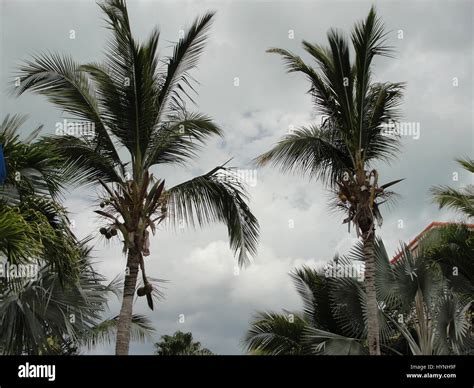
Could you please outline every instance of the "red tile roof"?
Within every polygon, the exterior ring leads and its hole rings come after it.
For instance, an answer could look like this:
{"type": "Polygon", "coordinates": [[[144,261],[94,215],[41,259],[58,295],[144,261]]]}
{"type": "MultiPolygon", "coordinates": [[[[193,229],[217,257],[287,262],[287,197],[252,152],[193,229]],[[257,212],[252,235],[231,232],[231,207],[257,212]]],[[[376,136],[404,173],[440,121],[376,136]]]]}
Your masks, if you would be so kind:
{"type": "MultiPolygon", "coordinates": [[[[426,233],[432,229],[437,227],[451,225],[456,224],[460,224],[456,222],[432,222],[407,245],[411,252],[412,251],[416,248],[419,241],[426,233]]],[[[392,264],[396,262],[401,256],[403,251],[399,251],[393,258],[390,262],[392,264]]],[[[474,224],[466,224],[466,226],[470,229],[474,229],[474,224]]]]}

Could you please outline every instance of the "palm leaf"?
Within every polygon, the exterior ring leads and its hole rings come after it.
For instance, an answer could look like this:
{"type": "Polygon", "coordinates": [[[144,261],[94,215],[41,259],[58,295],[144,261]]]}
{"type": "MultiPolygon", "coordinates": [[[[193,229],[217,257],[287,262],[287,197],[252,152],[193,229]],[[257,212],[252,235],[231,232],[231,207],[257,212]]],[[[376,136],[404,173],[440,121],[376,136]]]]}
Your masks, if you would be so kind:
{"type": "Polygon", "coordinates": [[[251,325],[244,339],[248,351],[255,351],[270,355],[279,355],[283,354],[290,355],[294,355],[303,354],[302,337],[306,324],[305,320],[297,314],[293,314],[293,321],[290,320],[287,315],[278,314],[269,312],[271,313],[258,313],[251,325]]]}
{"type": "Polygon", "coordinates": [[[238,255],[239,266],[249,263],[249,255],[256,255],[259,230],[258,222],[246,203],[247,196],[238,177],[232,169],[220,166],[203,175],[170,188],[167,192],[169,196],[168,205],[168,216],[174,225],[183,222],[192,226],[196,223],[200,226],[215,221],[224,222],[227,226],[231,247],[238,255]]]}

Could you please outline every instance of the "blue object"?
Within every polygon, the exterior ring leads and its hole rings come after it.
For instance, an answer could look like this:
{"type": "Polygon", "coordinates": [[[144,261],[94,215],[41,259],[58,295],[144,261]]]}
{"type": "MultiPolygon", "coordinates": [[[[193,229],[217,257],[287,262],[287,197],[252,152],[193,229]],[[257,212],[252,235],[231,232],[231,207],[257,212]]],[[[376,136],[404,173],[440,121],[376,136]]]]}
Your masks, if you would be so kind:
{"type": "Polygon", "coordinates": [[[1,144],[0,147],[0,184],[2,184],[5,182],[7,173],[6,172],[6,167],[5,160],[3,152],[3,148],[1,144]]]}

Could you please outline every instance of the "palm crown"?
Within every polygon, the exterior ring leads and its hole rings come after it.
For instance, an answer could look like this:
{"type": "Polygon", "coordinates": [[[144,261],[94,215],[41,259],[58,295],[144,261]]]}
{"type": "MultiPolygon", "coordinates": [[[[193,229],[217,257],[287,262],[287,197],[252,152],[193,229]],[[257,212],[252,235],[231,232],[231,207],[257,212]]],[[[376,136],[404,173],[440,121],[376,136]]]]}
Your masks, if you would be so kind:
{"type": "Polygon", "coordinates": [[[303,48],[316,62],[318,70],[303,62],[302,58],[284,49],[273,48],[267,51],[282,55],[289,72],[302,72],[312,84],[309,91],[313,99],[316,112],[322,116],[321,124],[301,128],[286,136],[272,149],[259,157],[257,161],[261,166],[270,162],[286,171],[300,172],[315,178],[321,178],[337,190],[340,201],[339,206],[348,211],[349,215],[345,222],[354,221],[356,228],[369,229],[374,219],[379,217],[376,198],[381,198],[381,203],[390,195],[385,190],[389,185],[377,186],[378,175],[376,170],[368,171],[376,160],[390,160],[399,150],[399,139],[386,129],[399,118],[398,106],[402,95],[403,83],[381,83],[373,82],[371,71],[373,58],[378,55],[390,56],[390,48],[384,45],[385,35],[383,25],[372,7],[365,21],[356,24],[352,32],[351,39],[355,54],[355,60],[351,62],[349,45],[344,35],[332,28],[327,35],[329,46],[327,47],[303,41],[303,48]],[[359,206],[369,198],[372,202],[375,214],[369,214],[359,206]]]}

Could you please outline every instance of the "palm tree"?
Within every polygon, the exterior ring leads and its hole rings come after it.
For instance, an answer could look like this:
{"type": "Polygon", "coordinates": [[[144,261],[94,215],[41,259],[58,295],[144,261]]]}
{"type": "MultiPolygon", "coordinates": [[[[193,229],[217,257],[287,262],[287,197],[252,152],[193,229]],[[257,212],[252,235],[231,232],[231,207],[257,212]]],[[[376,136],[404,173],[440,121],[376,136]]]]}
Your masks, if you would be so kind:
{"type": "Polygon", "coordinates": [[[78,273],[77,261],[78,257],[77,243],[70,229],[70,222],[64,209],[59,202],[60,191],[71,177],[70,172],[64,165],[60,157],[56,156],[54,148],[43,140],[36,139],[41,130],[41,126],[36,129],[25,139],[21,140],[18,131],[26,119],[25,115],[6,116],[0,127],[0,144],[2,144],[6,167],[5,181],[0,187],[0,257],[12,264],[30,263],[41,260],[57,272],[61,279],[68,277],[74,280],[78,273]]]}
{"type": "Polygon", "coordinates": [[[422,253],[423,259],[431,266],[438,267],[449,284],[450,288],[459,293],[472,296],[474,293],[474,262],[472,259],[474,256],[474,231],[466,224],[446,224],[441,227],[430,230],[419,243],[419,249],[422,253]]]}
{"type": "MultiPolygon", "coordinates": [[[[386,354],[466,354],[472,346],[473,337],[469,332],[469,316],[467,312],[472,302],[472,296],[467,297],[443,276],[440,266],[432,264],[423,254],[415,259],[409,249],[404,246],[401,258],[391,266],[382,241],[376,238],[376,291],[382,306],[378,314],[381,325],[381,346],[386,354]]],[[[332,276],[331,267],[348,268],[365,259],[363,246],[359,241],[346,257],[337,257],[323,270],[316,270],[306,267],[296,269],[291,274],[297,290],[303,301],[303,312],[258,313],[244,339],[244,343],[248,351],[269,355],[292,354],[338,355],[367,354],[367,319],[365,291],[357,278],[332,276]]]]}
{"type": "Polygon", "coordinates": [[[365,281],[368,315],[368,334],[370,354],[380,354],[378,312],[375,288],[375,259],[374,255],[375,221],[381,226],[382,221],[379,206],[393,194],[385,189],[401,180],[378,186],[379,175],[373,164],[380,160],[387,161],[396,155],[399,149],[399,141],[396,133],[390,135],[389,126],[395,125],[398,115],[397,107],[402,96],[403,83],[375,83],[372,78],[372,61],[377,56],[388,56],[391,50],[384,45],[385,35],[383,25],[373,7],[365,20],[355,25],[351,37],[356,59],[352,63],[347,38],[334,28],[328,32],[329,47],[325,47],[303,41],[304,50],[316,61],[318,69],[313,68],[296,55],[284,49],[272,48],[268,52],[282,55],[289,72],[302,72],[312,84],[309,92],[313,98],[316,111],[322,116],[321,124],[301,128],[286,136],[272,149],[256,159],[260,166],[271,163],[285,172],[298,172],[325,181],[337,195],[335,206],[348,214],[343,223],[352,223],[364,243],[365,281]]]}
{"type": "Polygon", "coordinates": [[[468,312],[472,303],[472,294],[467,297],[450,287],[450,282],[444,277],[440,266],[430,267],[430,261],[425,259],[423,251],[415,257],[406,246],[402,251],[402,258],[395,263],[393,270],[394,282],[384,285],[400,302],[396,308],[386,313],[388,317],[399,330],[407,342],[413,355],[430,355],[465,354],[472,348],[473,340],[470,330],[470,323],[468,312]]]}
{"type": "MultiPolygon", "coordinates": [[[[14,282],[8,282],[4,287],[0,287],[0,345],[1,353],[14,355],[63,354],[76,354],[81,346],[90,348],[98,343],[109,343],[116,333],[118,317],[113,317],[105,320],[101,319],[107,308],[109,293],[119,294],[117,280],[104,286],[104,278],[92,268],[89,257],[91,249],[82,242],[78,247],[80,251],[79,272],[79,279],[75,281],[61,282],[57,272],[51,270],[50,266],[43,264],[34,279],[21,278],[14,282]]],[[[132,337],[137,340],[151,340],[153,330],[148,319],[140,315],[134,315],[132,319],[132,337]]]]}
{"type": "Polygon", "coordinates": [[[59,136],[52,142],[67,160],[67,165],[78,169],[77,182],[87,184],[100,183],[104,194],[97,212],[107,223],[100,231],[106,238],[121,237],[127,260],[122,305],[119,317],[116,354],[128,354],[133,300],[140,268],[144,285],[137,290],[138,296],[146,296],[149,306],[153,309],[152,286],[146,277],[144,257],[149,255],[149,232],[155,233],[157,226],[166,219],[173,225],[184,223],[190,225],[219,221],[227,225],[231,246],[238,255],[239,265],[245,264],[256,251],[258,236],[258,222],[246,204],[247,198],[244,188],[235,171],[223,164],[203,175],[172,187],[165,187],[164,179],[155,178],[151,170],[154,165],[169,164],[179,165],[196,156],[196,152],[210,136],[222,135],[221,129],[206,115],[186,110],[185,101],[194,90],[189,72],[194,69],[203,50],[214,13],[207,13],[196,20],[174,47],[172,55],[159,62],[158,57],[159,32],[155,29],[144,43],[139,44],[132,34],[126,5],[124,0],[107,0],[100,4],[108,23],[112,36],[105,53],[106,62],[81,65],[68,56],[49,54],[37,56],[20,68],[20,85],[16,90],[18,95],[28,90],[45,96],[55,105],[74,118],[93,123],[94,136],[59,136]]]}
{"type": "MultiPolygon", "coordinates": [[[[362,262],[363,245],[357,244],[347,257],[337,255],[325,268],[316,270],[305,266],[296,269],[290,274],[295,287],[303,302],[303,309],[302,313],[286,311],[282,314],[271,312],[258,312],[244,340],[247,350],[273,355],[289,354],[296,355],[310,354],[319,355],[359,355],[368,354],[367,339],[367,319],[366,292],[362,285],[361,280],[356,277],[336,277],[332,270],[342,268],[352,268],[354,262],[362,262]]],[[[379,318],[381,323],[382,343],[388,351],[392,352],[390,347],[394,333],[393,327],[379,310],[379,318]]],[[[378,268],[390,266],[389,260],[381,240],[376,240],[376,245],[378,268]]],[[[379,275],[376,286],[379,293],[382,286],[383,278],[379,275]]]]}
{"type": "MultiPolygon", "coordinates": [[[[474,217],[474,185],[471,184],[464,188],[465,189],[458,190],[445,186],[439,186],[431,189],[434,199],[439,205],[440,209],[445,207],[453,209],[464,214],[468,217],[474,217]]],[[[457,162],[470,173],[474,174],[474,160],[466,158],[467,159],[457,159],[457,162]]]]}
{"type": "Polygon", "coordinates": [[[161,336],[161,341],[155,344],[155,354],[168,356],[175,355],[213,355],[213,353],[208,349],[201,346],[200,342],[194,342],[193,339],[192,332],[184,333],[180,331],[176,331],[172,336],[167,335],[161,336]]]}
{"type": "MultiPolygon", "coordinates": [[[[89,260],[90,249],[85,245],[87,241],[79,242],[72,233],[66,211],[59,202],[60,191],[70,178],[69,171],[63,164],[63,160],[55,154],[55,149],[44,139],[36,140],[42,126],[35,129],[26,139],[21,140],[18,132],[27,117],[16,115],[6,117],[0,127],[0,142],[3,146],[5,162],[5,178],[0,187],[0,259],[2,278],[0,284],[0,354],[74,354],[79,346],[92,346],[98,342],[106,342],[113,338],[117,322],[117,317],[99,321],[107,306],[107,293],[118,294],[117,281],[104,285],[102,276],[94,271],[89,260]],[[21,264],[30,270],[19,277],[8,277],[13,270],[18,275],[17,269],[21,264]]],[[[144,316],[134,316],[132,336],[139,340],[150,339],[152,328],[144,316]]]]}

